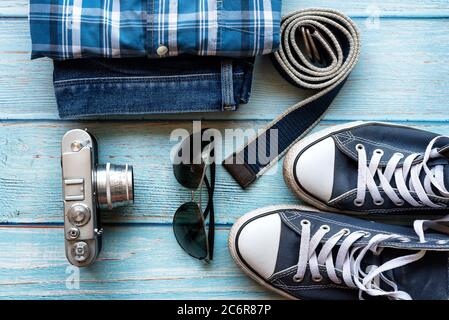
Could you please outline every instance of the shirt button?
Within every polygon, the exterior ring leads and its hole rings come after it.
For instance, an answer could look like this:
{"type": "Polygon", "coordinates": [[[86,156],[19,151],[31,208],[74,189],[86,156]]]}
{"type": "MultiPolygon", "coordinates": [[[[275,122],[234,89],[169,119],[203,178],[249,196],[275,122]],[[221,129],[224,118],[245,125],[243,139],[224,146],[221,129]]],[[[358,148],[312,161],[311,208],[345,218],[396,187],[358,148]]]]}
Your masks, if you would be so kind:
{"type": "Polygon", "coordinates": [[[157,54],[161,57],[165,56],[168,53],[169,49],[164,45],[162,45],[157,48],[157,54]]]}

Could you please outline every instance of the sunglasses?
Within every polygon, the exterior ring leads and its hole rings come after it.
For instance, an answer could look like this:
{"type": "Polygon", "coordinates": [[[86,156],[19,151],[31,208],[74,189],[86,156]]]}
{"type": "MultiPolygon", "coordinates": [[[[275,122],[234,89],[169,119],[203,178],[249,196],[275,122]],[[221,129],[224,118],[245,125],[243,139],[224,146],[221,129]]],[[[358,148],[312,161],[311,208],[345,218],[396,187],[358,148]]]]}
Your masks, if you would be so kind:
{"type": "Polygon", "coordinates": [[[200,133],[192,134],[182,142],[176,155],[182,160],[172,166],[173,168],[175,177],[180,184],[191,191],[191,201],[183,204],[177,209],[173,219],[173,229],[176,240],[183,249],[187,253],[194,258],[208,262],[213,259],[213,254],[215,227],[213,199],[215,184],[215,164],[213,160],[214,154],[213,145],[213,141],[202,141],[201,137],[205,129],[200,133]],[[207,191],[207,204],[203,211],[202,206],[202,196],[203,186],[207,191]],[[194,150],[194,141],[201,142],[201,150],[194,150]],[[199,193],[199,201],[196,201],[196,193],[199,193]],[[209,218],[209,224],[205,223],[209,218]],[[209,179],[207,174],[209,170],[209,179]]]}

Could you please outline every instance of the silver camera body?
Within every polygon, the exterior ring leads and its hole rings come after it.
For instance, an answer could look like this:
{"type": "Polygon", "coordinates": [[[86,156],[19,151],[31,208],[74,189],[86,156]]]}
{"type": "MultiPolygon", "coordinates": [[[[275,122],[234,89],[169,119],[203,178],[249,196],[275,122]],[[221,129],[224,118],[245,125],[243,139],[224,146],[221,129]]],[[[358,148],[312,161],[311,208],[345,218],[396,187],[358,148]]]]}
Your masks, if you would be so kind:
{"type": "Polygon", "coordinates": [[[84,267],[93,263],[101,250],[102,231],[100,210],[111,210],[116,207],[130,205],[134,202],[133,169],[130,165],[115,165],[108,163],[104,165],[98,164],[98,150],[95,138],[85,130],[76,129],[68,132],[64,135],[61,146],[62,156],[61,162],[64,209],[65,252],[68,260],[73,266],[84,267]]]}

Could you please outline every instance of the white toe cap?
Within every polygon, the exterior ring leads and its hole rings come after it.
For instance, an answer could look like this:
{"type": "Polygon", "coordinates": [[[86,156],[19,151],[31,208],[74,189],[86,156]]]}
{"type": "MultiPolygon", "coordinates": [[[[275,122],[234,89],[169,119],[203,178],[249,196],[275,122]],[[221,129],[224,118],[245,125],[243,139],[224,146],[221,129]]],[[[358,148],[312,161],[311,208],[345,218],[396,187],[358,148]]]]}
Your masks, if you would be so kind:
{"type": "Polygon", "coordinates": [[[302,153],[297,162],[295,170],[297,178],[303,189],[317,198],[325,202],[329,201],[332,195],[334,179],[335,151],[335,144],[333,138],[328,138],[315,144],[302,153]]]}
{"type": "Polygon", "coordinates": [[[267,279],[274,273],[276,265],[281,233],[281,220],[278,214],[272,214],[254,220],[250,222],[241,229],[238,239],[238,249],[241,256],[250,267],[254,270],[262,277],[267,279]]]}

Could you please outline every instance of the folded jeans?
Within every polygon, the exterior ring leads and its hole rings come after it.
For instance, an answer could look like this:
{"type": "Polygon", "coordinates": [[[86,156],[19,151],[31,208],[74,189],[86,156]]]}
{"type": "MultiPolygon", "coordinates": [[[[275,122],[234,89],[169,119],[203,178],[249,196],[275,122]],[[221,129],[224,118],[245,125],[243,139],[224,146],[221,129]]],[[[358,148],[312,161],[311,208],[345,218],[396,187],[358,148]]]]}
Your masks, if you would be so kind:
{"type": "Polygon", "coordinates": [[[54,61],[54,85],[59,114],[61,118],[71,119],[107,115],[140,115],[147,114],[234,111],[239,104],[247,103],[250,97],[254,62],[254,58],[233,59],[214,57],[181,56],[166,59],[127,58],[121,59],[84,59],[60,61],[54,61]]]}

